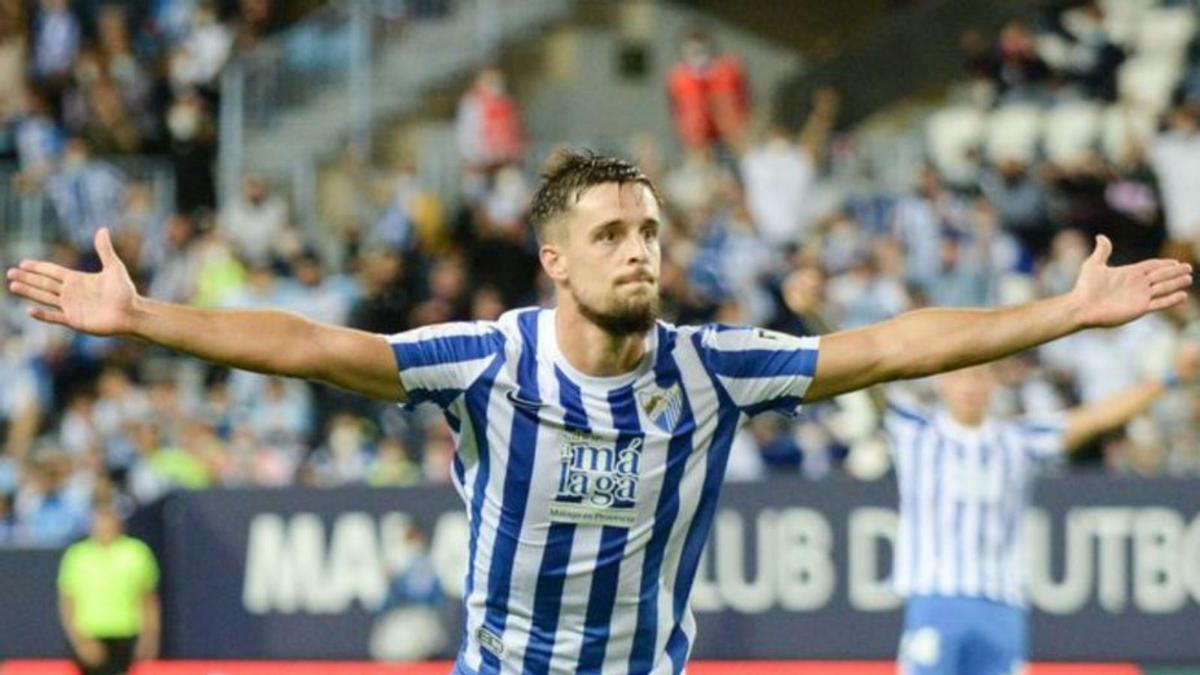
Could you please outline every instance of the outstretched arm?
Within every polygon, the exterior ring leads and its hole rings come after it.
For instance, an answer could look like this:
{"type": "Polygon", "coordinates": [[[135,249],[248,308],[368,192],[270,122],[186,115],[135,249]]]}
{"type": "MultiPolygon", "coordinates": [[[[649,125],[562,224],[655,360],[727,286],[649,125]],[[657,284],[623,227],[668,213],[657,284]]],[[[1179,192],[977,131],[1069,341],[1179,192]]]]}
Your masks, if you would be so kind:
{"type": "Polygon", "coordinates": [[[1111,242],[1101,235],[1094,252],[1083,265],[1073,291],[1063,295],[1018,306],[998,309],[952,309],[932,308],[910,312],[876,325],[822,337],[815,377],[805,397],[808,402],[888,381],[921,377],[999,359],[1086,328],[1116,326],[1184,301],[1191,281],[1191,266],[1176,261],[1157,259],[1119,267],[1108,267],[1107,261],[1112,249],[1111,242]]]}
{"type": "Polygon", "coordinates": [[[9,291],[40,304],[29,311],[34,318],[91,334],[136,337],[216,363],[263,373],[319,380],[375,398],[402,402],[405,396],[392,350],[383,336],[352,329],[318,323],[292,313],[275,310],[235,310],[205,309],[151,300],[138,295],[126,269],[114,251],[108,231],[102,228],[95,236],[95,245],[103,266],[100,272],[92,274],[74,271],[49,262],[25,261],[8,271],[9,291]]]}
{"type": "MultiPolygon", "coordinates": [[[[1169,390],[1171,382],[1154,379],[1103,400],[1071,409],[1067,414],[1063,443],[1068,452],[1079,449],[1104,432],[1118,428],[1146,410],[1169,390]]],[[[1180,349],[1170,381],[1182,383],[1189,383],[1195,380],[1200,369],[1200,348],[1189,344],[1180,349]]]]}

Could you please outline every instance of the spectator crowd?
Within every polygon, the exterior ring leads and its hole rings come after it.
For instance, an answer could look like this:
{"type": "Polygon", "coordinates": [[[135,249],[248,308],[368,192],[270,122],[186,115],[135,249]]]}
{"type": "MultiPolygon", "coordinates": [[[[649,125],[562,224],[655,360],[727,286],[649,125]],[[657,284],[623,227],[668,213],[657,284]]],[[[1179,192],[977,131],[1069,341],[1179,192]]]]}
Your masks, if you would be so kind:
{"type": "MultiPolygon", "coordinates": [[[[499,68],[484,68],[462,97],[455,140],[465,171],[453,199],[429,190],[411,165],[373,175],[348,154],[343,173],[355,179],[325,186],[333,248],[306,238],[288,201],[266,176],[246,175],[237,194],[218,212],[212,195],[215,81],[229,56],[279,27],[282,20],[270,0],[244,0],[233,7],[197,0],[110,4],[0,1],[0,107],[23,190],[46,190],[60,223],[47,257],[68,267],[96,268],[90,237],[101,226],[113,226],[116,246],[141,291],[155,298],[212,307],[279,307],[319,320],[387,334],[450,320],[493,320],[508,308],[549,301],[526,211],[537,177],[517,99],[499,68]],[[173,208],[160,212],[141,183],[125,178],[106,158],[135,151],[168,153],[180,182],[173,208]]],[[[853,146],[852,136],[832,142],[840,103],[835,90],[819,90],[800,130],[754,122],[768,116],[751,101],[744,67],[703,32],[682,39],[682,56],[666,82],[679,139],[637,139],[625,150],[661,188],[668,214],[660,282],[666,321],[750,323],[789,333],[816,334],[873,323],[925,305],[1003,305],[1067,291],[1096,233],[1112,237],[1120,263],[1167,252],[1192,257],[1200,235],[1169,227],[1182,171],[1199,156],[1200,94],[1191,94],[1185,77],[1162,130],[1117,162],[1093,154],[1067,167],[1044,159],[979,159],[970,180],[951,179],[932,164],[920,171],[910,192],[847,193],[830,177],[828,153],[853,146]]],[[[60,545],[85,532],[90,505],[99,495],[141,505],[176,489],[242,486],[396,486],[449,481],[454,440],[437,410],[405,411],[311,383],[227,370],[131,341],[88,337],[33,322],[14,298],[0,295],[0,426],[0,544],[60,545]]],[[[1089,331],[1002,363],[1001,413],[1044,412],[1103,397],[1143,379],[1162,376],[1174,344],[1200,336],[1200,315],[1194,302],[1112,331],[1089,331]]],[[[880,476],[889,468],[886,442],[880,430],[877,393],[867,391],[809,407],[797,418],[757,417],[738,435],[729,468],[730,480],[758,480],[769,474],[880,476]]],[[[989,89],[991,97],[1112,96],[1107,71],[1123,54],[1113,43],[1053,66],[1030,50],[1031,30],[1013,23],[994,42],[979,33],[964,39],[970,70],[963,90],[989,89]]],[[[1167,397],[1148,415],[1100,442],[1082,460],[1119,473],[1200,475],[1200,397],[1182,390],[1167,397]]]]}

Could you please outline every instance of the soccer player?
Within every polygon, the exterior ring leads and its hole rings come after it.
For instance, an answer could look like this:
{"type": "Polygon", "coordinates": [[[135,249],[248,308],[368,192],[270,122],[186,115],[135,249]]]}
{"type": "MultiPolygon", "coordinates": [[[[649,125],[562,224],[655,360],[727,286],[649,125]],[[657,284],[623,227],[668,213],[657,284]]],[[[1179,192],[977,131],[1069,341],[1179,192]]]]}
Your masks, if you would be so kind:
{"type": "Polygon", "coordinates": [[[900,492],[900,524],[894,580],[898,593],[906,598],[905,624],[899,653],[903,675],[1008,675],[1021,672],[1027,651],[1027,622],[1022,545],[1022,524],[1031,484],[1039,468],[1083,447],[1100,434],[1122,425],[1145,410],[1174,385],[1195,380],[1200,369],[1200,354],[1194,344],[1180,349],[1172,373],[1164,379],[1148,381],[1112,397],[1054,415],[1007,420],[989,419],[987,410],[996,382],[991,365],[986,364],[940,375],[933,381],[941,405],[932,411],[890,399],[884,425],[893,441],[900,492]]]}
{"type": "Polygon", "coordinates": [[[138,295],[105,230],[95,236],[103,270],[88,275],[47,262],[26,261],[8,272],[11,291],[40,304],[30,309],[35,318],[95,334],[132,336],[232,367],[328,382],[374,398],[440,406],[457,441],[452,478],[468,510],[470,533],[465,589],[466,621],[455,673],[680,673],[696,636],[688,601],[703,546],[708,537],[734,432],[747,417],[769,410],[793,410],[799,405],[894,379],[919,377],[993,360],[1087,327],[1119,324],[1185,300],[1192,268],[1167,259],[1109,268],[1110,242],[1102,237],[1072,291],[1059,297],[1005,309],[930,309],[909,313],[875,326],[821,337],[795,338],[750,327],[723,326],[677,327],[658,320],[661,215],[658,193],[639,169],[619,159],[564,152],[547,170],[532,203],[531,222],[540,241],[540,265],[556,287],[556,309],[514,309],[495,321],[428,326],[388,337],[320,323],[274,310],[211,310],[158,302],[138,295]]]}

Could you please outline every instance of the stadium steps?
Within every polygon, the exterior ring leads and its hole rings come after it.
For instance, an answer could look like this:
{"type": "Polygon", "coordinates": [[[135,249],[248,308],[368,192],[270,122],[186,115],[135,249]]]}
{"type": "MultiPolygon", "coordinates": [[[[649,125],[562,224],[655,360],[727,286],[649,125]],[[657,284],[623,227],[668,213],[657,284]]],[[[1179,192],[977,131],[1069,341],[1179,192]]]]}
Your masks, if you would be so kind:
{"type": "MultiPolygon", "coordinates": [[[[455,12],[444,18],[429,20],[413,26],[400,40],[386,46],[374,62],[371,86],[373,120],[398,116],[418,108],[426,91],[463,76],[482,64],[484,52],[478,48],[477,16],[470,12],[455,12]],[[405,66],[419,62],[420,67],[405,66]]],[[[259,131],[245,129],[244,168],[273,174],[286,174],[299,165],[306,165],[342,146],[351,132],[352,122],[348,108],[346,86],[328,86],[299,107],[286,111],[269,128],[259,131]]],[[[564,17],[571,7],[567,0],[538,0],[534,2],[496,2],[499,47],[524,38],[531,33],[564,17]]]]}

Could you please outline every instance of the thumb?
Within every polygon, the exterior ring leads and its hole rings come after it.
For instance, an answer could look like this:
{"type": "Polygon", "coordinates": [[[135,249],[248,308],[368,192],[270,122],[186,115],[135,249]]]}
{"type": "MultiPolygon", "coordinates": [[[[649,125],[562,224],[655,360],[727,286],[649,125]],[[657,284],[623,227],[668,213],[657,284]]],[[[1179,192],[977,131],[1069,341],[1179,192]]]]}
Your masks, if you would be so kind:
{"type": "Polygon", "coordinates": [[[110,233],[108,228],[100,228],[96,233],[94,237],[94,246],[100,258],[103,267],[107,268],[112,265],[120,265],[120,261],[113,246],[110,233]]]}
{"type": "Polygon", "coordinates": [[[1096,237],[1096,246],[1092,254],[1089,259],[1089,261],[1102,265],[1106,264],[1112,252],[1112,244],[1109,238],[1103,234],[1096,237]]]}

